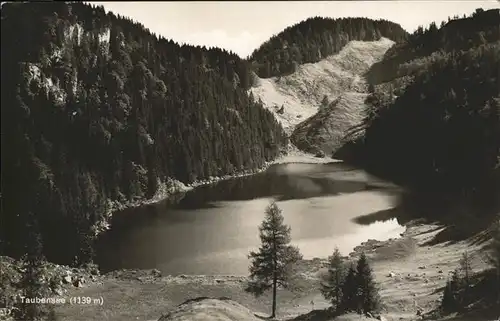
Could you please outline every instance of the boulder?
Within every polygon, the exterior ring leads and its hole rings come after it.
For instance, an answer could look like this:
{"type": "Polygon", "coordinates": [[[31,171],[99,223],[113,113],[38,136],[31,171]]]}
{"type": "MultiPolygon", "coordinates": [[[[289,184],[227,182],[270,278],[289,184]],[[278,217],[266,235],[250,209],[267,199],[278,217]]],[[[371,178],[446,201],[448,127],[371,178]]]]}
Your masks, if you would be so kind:
{"type": "Polygon", "coordinates": [[[59,288],[54,289],[54,290],[53,292],[58,295],[60,296],[64,294],[64,293],[63,289],[58,287],[59,288]]]}
{"type": "Polygon", "coordinates": [[[319,158],[323,158],[325,157],[325,153],[321,150],[318,150],[315,155],[315,157],[319,158]]]}
{"type": "Polygon", "coordinates": [[[65,284],[71,284],[72,282],[72,277],[71,275],[67,275],[62,278],[64,279],[62,279],[65,284]]]}
{"type": "Polygon", "coordinates": [[[85,279],[82,277],[78,277],[80,278],[75,279],[73,283],[74,286],[77,287],[83,287],[84,283],[85,283],[85,279]]]}

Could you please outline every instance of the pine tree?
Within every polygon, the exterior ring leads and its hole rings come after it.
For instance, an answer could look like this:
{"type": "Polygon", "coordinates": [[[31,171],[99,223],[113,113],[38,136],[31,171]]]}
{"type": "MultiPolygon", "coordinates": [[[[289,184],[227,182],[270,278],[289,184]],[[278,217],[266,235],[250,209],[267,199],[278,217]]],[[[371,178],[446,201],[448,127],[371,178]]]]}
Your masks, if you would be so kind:
{"type": "Polygon", "coordinates": [[[349,268],[342,287],[342,298],[340,308],[340,312],[344,312],[357,311],[358,303],[359,300],[358,295],[358,289],[356,281],[356,270],[353,263],[349,268]]]}
{"type": "Polygon", "coordinates": [[[276,316],[276,305],[277,287],[280,286],[287,289],[292,274],[291,268],[294,263],[302,259],[302,256],[296,247],[289,245],[291,240],[290,236],[291,228],[283,223],[284,219],[282,211],[274,201],[266,209],[264,220],[259,228],[259,232],[261,241],[261,245],[258,252],[250,252],[249,257],[252,261],[250,268],[250,280],[246,290],[256,296],[260,296],[267,290],[272,288],[273,292],[273,298],[271,319],[276,316]]]}
{"type": "Polygon", "coordinates": [[[358,289],[359,300],[358,301],[358,312],[361,313],[376,312],[380,307],[380,297],[376,285],[371,267],[369,265],[368,259],[363,252],[357,262],[356,277],[356,282],[358,289]]]}
{"type": "Polygon", "coordinates": [[[331,302],[332,306],[335,310],[339,310],[342,302],[342,285],[344,281],[345,275],[345,267],[340,252],[337,247],[331,257],[330,257],[327,277],[326,282],[321,284],[321,292],[325,299],[331,302]]]}

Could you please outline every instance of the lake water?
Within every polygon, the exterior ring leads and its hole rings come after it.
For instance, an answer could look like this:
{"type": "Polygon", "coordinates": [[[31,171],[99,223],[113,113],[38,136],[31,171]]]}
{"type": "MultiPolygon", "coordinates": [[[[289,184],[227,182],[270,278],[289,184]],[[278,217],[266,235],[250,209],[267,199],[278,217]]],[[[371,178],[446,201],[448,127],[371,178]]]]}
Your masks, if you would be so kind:
{"type": "Polygon", "coordinates": [[[371,214],[383,212],[393,207],[397,196],[397,189],[357,169],[347,167],[341,163],[321,164],[297,164],[272,165],[267,171],[255,175],[219,182],[213,185],[204,186],[160,203],[127,210],[115,215],[112,224],[112,229],[103,236],[98,245],[97,262],[104,271],[125,268],[159,269],[164,274],[248,275],[248,252],[259,247],[258,227],[264,218],[264,210],[271,200],[275,200],[283,212],[285,223],[292,227],[292,244],[297,245],[305,258],[328,257],[337,246],[345,256],[356,246],[369,239],[383,240],[396,237],[405,230],[394,218],[385,218],[385,222],[369,218],[371,214]]]}

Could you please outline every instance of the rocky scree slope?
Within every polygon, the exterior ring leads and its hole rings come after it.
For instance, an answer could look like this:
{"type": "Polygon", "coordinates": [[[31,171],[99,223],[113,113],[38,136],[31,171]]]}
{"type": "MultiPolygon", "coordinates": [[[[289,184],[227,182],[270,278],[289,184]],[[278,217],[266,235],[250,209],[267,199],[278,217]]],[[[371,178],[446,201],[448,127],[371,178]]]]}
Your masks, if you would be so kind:
{"type": "Polygon", "coordinates": [[[294,144],[302,150],[314,153],[320,151],[330,154],[342,145],[344,135],[349,129],[360,125],[364,115],[364,101],[367,95],[368,88],[363,76],[373,64],[381,60],[388,49],[395,43],[385,37],[377,41],[366,42],[362,41],[351,41],[337,54],[328,57],[316,63],[310,63],[299,66],[295,72],[289,75],[263,79],[256,76],[254,87],[249,90],[256,99],[260,99],[267,108],[271,110],[282,125],[294,144]]]}

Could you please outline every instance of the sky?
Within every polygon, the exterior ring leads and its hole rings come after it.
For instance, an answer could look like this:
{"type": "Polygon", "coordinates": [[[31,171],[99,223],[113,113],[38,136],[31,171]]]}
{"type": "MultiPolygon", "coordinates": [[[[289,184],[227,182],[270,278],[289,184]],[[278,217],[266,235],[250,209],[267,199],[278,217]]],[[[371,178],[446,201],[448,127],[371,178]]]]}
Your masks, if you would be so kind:
{"type": "Polygon", "coordinates": [[[450,16],[470,14],[477,8],[489,9],[500,8],[500,2],[496,0],[483,1],[477,0],[443,0],[439,1],[431,0],[422,1],[413,0],[409,1],[258,1],[218,2],[214,1],[192,2],[91,2],[103,6],[107,10],[130,18],[141,23],[152,32],[177,42],[210,47],[218,47],[235,52],[244,59],[273,35],[294,24],[311,17],[318,16],[335,18],[346,17],[365,17],[375,19],[384,19],[399,23],[407,32],[412,32],[420,25],[427,26],[432,22],[439,24],[450,16]]]}

